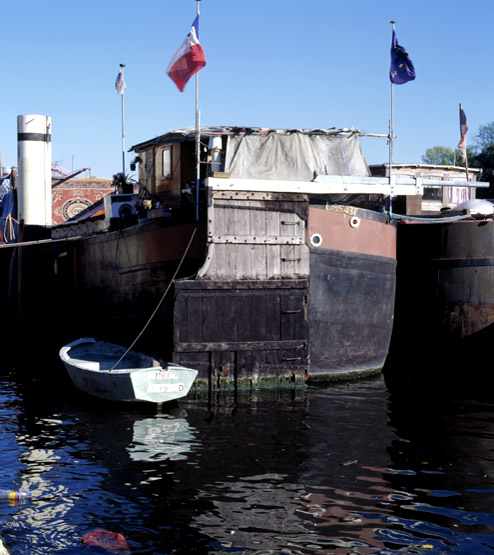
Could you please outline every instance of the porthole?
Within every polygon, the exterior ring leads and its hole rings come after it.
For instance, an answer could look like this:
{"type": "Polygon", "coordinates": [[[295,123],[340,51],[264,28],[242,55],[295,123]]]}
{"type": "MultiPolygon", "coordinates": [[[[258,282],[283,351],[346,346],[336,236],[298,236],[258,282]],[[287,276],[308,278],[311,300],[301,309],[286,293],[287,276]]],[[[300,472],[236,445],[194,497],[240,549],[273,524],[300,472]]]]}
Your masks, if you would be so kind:
{"type": "Polygon", "coordinates": [[[311,245],[316,247],[321,246],[322,242],[322,237],[320,234],[316,233],[310,237],[310,241],[311,245]]]}

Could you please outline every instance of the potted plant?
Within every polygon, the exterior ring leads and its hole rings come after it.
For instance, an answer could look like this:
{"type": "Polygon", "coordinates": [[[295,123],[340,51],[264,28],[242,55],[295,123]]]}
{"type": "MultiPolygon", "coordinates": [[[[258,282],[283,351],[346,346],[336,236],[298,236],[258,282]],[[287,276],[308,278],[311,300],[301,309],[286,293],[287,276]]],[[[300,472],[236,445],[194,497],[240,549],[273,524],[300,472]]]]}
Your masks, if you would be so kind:
{"type": "Polygon", "coordinates": [[[133,192],[134,180],[128,175],[122,172],[120,172],[113,175],[113,185],[115,189],[118,194],[132,194],[133,192]]]}

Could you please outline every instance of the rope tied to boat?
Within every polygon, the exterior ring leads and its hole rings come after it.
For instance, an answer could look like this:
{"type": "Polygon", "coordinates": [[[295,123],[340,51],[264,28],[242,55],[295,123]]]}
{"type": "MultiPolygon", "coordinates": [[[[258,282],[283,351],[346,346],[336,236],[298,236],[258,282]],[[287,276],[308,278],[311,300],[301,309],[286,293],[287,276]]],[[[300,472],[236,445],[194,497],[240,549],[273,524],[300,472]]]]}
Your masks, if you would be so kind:
{"type": "Polygon", "coordinates": [[[170,282],[167,287],[156,307],[141,331],[133,342],[124,353],[120,358],[112,367],[109,371],[113,371],[118,365],[127,355],[132,349],[149,325],[152,320],[155,316],[169,291],[174,282],[190,248],[191,245],[197,231],[197,227],[195,227],[193,231],[179,263],[170,282]]]}

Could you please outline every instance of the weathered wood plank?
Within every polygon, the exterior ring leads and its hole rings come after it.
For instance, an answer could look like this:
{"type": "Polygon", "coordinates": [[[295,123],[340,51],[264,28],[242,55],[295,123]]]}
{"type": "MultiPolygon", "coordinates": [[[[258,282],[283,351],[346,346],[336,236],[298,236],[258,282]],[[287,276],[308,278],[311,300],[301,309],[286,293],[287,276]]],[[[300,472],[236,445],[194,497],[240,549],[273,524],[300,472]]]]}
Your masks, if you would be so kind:
{"type": "Polygon", "coordinates": [[[178,280],[175,284],[176,291],[205,290],[259,290],[294,289],[309,289],[309,280],[305,279],[281,280],[262,280],[222,281],[222,282],[206,280],[178,280]]]}
{"type": "MultiPolygon", "coordinates": [[[[212,342],[190,343],[182,343],[176,346],[176,351],[182,353],[200,352],[205,353],[210,351],[214,352],[231,351],[244,351],[248,352],[253,351],[283,351],[290,349],[303,351],[306,347],[306,343],[302,340],[278,341],[257,341],[235,342],[212,342]]],[[[289,354],[295,355],[295,352],[289,354]]]]}
{"type": "Polygon", "coordinates": [[[187,297],[182,306],[185,306],[185,312],[181,311],[178,323],[182,332],[181,337],[194,341],[203,341],[203,336],[204,324],[201,316],[204,312],[203,301],[202,297],[195,298],[187,297]]]}
{"type": "Polygon", "coordinates": [[[282,295],[281,318],[281,336],[283,340],[290,340],[295,339],[306,333],[308,334],[307,323],[307,313],[306,315],[308,298],[306,296],[302,297],[295,295],[282,295]]]}
{"type": "Polygon", "coordinates": [[[285,277],[290,278],[296,275],[308,275],[308,256],[298,256],[300,264],[280,260],[282,249],[272,248],[273,244],[297,244],[308,251],[305,241],[305,230],[308,211],[308,199],[299,197],[295,203],[291,196],[281,195],[251,194],[247,195],[235,194],[233,195],[213,196],[213,206],[209,222],[208,237],[210,243],[214,244],[214,249],[210,248],[210,260],[207,267],[201,274],[201,278],[218,279],[263,279],[277,277],[285,277]]]}

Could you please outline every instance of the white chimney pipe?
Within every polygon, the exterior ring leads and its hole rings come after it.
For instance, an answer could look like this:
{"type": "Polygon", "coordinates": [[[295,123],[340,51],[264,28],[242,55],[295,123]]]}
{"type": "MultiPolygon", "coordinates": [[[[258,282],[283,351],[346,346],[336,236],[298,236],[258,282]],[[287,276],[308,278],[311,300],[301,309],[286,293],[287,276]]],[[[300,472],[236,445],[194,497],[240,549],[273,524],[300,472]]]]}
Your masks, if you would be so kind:
{"type": "Polygon", "coordinates": [[[19,223],[27,225],[51,226],[52,222],[51,156],[51,118],[43,115],[19,115],[17,119],[18,127],[18,211],[19,223]]]}

